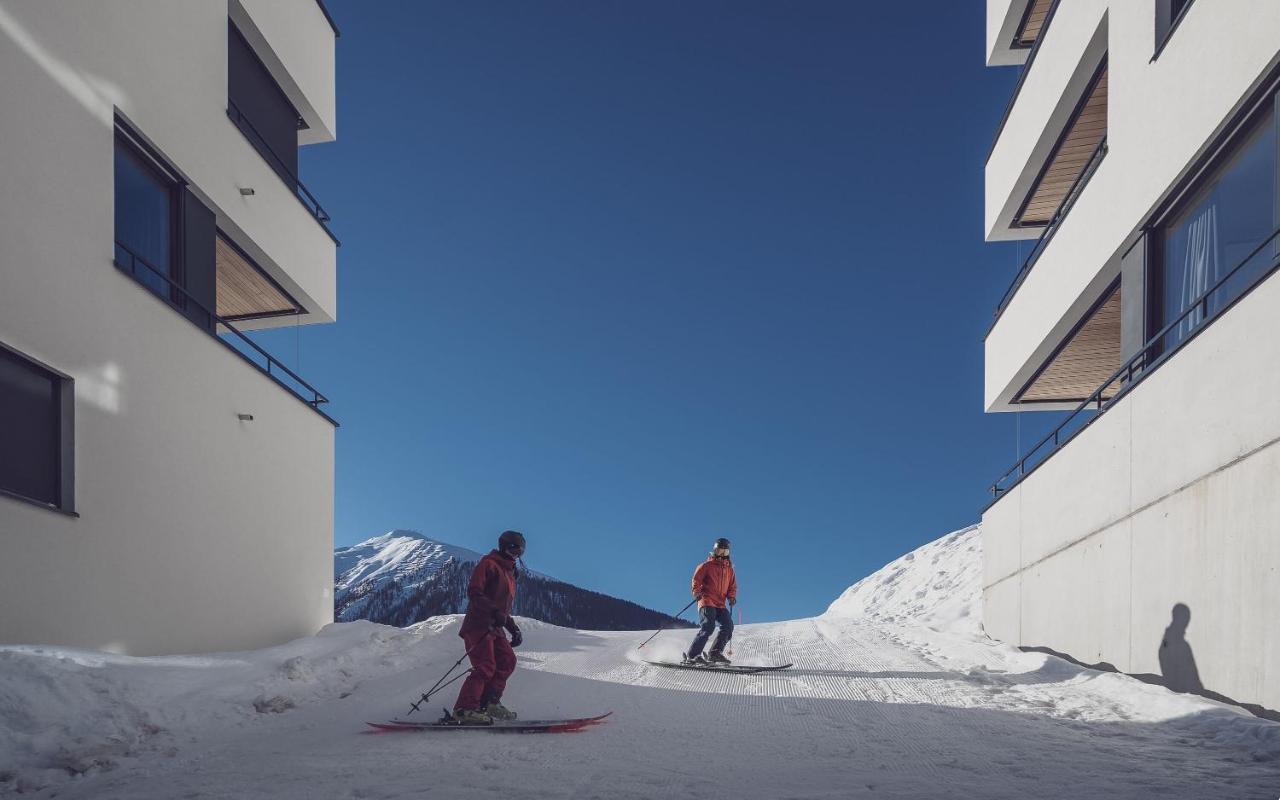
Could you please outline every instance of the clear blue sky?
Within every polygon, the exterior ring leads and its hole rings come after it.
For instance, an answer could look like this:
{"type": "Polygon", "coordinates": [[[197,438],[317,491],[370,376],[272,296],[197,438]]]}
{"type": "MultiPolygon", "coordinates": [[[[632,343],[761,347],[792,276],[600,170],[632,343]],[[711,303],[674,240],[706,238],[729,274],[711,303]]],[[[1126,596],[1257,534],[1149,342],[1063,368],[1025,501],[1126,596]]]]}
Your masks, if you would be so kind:
{"type": "MultiPolygon", "coordinates": [[[[480,550],[509,526],[528,533],[530,566],[564,579],[672,612],[686,602],[688,577],[718,535],[733,539],[747,622],[816,614],[850,584],[898,555],[979,517],[986,487],[1015,457],[1015,418],[982,414],[982,339],[993,305],[1016,269],[1016,246],[982,242],[982,163],[1017,72],[983,67],[984,5],[977,0],[920,4],[829,2],[328,2],[343,34],[338,43],[339,140],[302,151],[302,177],[330,211],[339,237],[339,323],[299,332],[300,372],[330,396],[338,420],[336,542],[343,546],[399,526],[480,550]]],[[[265,337],[291,364],[294,333],[265,337]]]]}

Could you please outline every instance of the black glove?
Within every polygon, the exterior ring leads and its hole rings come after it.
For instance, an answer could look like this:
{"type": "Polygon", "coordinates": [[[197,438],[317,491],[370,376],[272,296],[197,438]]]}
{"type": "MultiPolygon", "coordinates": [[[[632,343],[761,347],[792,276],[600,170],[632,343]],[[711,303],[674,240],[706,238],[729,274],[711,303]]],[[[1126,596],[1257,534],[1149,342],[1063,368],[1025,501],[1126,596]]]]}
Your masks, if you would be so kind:
{"type": "Polygon", "coordinates": [[[502,628],[506,626],[508,619],[508,615],[504,612],[496,609],[491,612],[492,616],[492,628],[497,629],[502,628]]]}
{"type": "Polygon", "coordinates": [[[510,644],[512,648],[519,647],[523,641],[522,631],[516,626],[513,624],[508,627],[510,634],[510,644]]]}

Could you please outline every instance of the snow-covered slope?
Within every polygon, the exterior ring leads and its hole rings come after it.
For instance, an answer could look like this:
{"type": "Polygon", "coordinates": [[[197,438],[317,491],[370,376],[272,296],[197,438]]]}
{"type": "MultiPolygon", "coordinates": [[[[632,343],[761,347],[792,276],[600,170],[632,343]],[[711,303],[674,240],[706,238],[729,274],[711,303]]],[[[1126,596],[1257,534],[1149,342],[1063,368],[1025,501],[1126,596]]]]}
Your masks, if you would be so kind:
{"type": "Polygon", "coordinates": [[[827,617],[860,617],[892,624],[906,624],[969,634],[980,629],[982,561],[981,540],[979,526],[973,525],[946,535],[907,554],[853,585],[831,604],[826,613],[827,617]]]}
{"type": "MultiPolygon", "coordinates": [[[[397,630],[364,622],[332,625],[316,636],[261,651],[193,657],[132,658],[54,648],[0,648],[0,794],[21,789],[57,798],[380,798],[430,796],[454,798],[647,798],[673,796],[756,798],[1268,798],[1280,796],[1280,726],[1211,702],[993,643],[975,625],[980,547],[977,531],[967,528],[926,546],[851,587],[820,617],[740,627],[732,645],[738,662],[790,661],[796,666],[786,672],[746,676],[661,669],[643,661],[677,654],[691,634],[666,631],[641,652],[638,634],[580,631],[524,620],[525,642],[504,702],[530,718],[616,712],[608,724],[574,736],[496,737],[483,733],[361,735],[364,720],[398,716],[462,654],[455,615],[397,630]]],[[[453,701],[452,687],[432,702],[433,710],[453,701]]]]}

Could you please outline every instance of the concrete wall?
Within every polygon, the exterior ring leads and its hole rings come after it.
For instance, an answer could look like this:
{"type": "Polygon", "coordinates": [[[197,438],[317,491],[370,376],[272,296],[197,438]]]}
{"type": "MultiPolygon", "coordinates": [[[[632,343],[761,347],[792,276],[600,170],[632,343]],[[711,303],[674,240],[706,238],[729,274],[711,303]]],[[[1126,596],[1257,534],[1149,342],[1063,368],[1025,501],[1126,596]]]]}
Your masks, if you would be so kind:
{"type": "Polygon", "coordinates": [[[985,407],[989,410],[1010,410],[1009,401],[1118,273],[1120,256],[1136,238],[1141,226],[1262,78],[1273,68],[1280,54],[1280,4],[1265,0],[1227,0],[1193,5],[1157,60],[1151,60],[1155,47],[1155,0],[1079,0],[1061,3],[986,169],[986,234],[989,240],[1039,235],[1039,231],[1010,231],[1007,223],[1044,162],[1070,110],[1078,81],[1086,80],[1092,51],[1106,45],[1109,67],[1108,154],[985,342],[985,407]]]}
{"type": "Polygon", "coordinates": [[[7,111],[0,118],[0,274],[0,341],[69,375],[76,380],[76,518],[0,497],[0,640],[106,648],[138,654],[256,647],[313,632],[331,619],[334,431],[332,424],[113,267],[113,107],[119,107],[191,180],[195,189],[216,207],[220,225],[257,245],[274,275],[302,300],[329,317],[335,312],[333,243],[226,118],[226,3],[207,0],[49,3],[0,0],[0,95],[7,111]],[[241,198],[240,185],[255,186],[255,197],[241,198]],[[252,413],[254,422],[239,422],[236,413],[252,413]]]}
{"type": "Polygon", "coordinates": [[[1205,689],[1280,711],[1280,633],[1274,622],[1280,599],[1280,467],[1280,372],[1270,366],[1280,362],[1280,281],[1273,277],[1258,287],[984,513],[984,622],[990,635],[1021,646],[1048,647],[1089,663],[1105,662],[1125,672],[1168,675],[1170,665],[1159,660],[1160,646],[1176,603],[1190,608],[1191,619],[1185,635],[1205,689]]]}

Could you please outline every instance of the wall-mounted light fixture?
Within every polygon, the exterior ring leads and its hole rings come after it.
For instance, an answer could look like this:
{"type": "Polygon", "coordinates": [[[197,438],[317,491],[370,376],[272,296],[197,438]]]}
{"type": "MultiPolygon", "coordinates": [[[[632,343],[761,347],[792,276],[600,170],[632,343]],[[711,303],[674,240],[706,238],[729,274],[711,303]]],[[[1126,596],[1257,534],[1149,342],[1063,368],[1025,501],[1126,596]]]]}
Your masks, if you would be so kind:
{"type": "Polygon", "coordinates": [[[245,422],[254,420],[254,416],[251,414],[241,413],[237,413],[237,417],[239,421],[245,422]]]}
{"type": "Polygon", "coordinates": [[[255,189],[250,187],[240,187],[239,191],[242,196],[251,196],[255,195],[255,189]]]}

